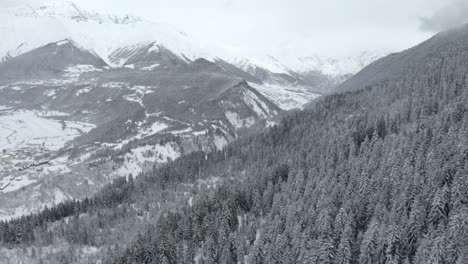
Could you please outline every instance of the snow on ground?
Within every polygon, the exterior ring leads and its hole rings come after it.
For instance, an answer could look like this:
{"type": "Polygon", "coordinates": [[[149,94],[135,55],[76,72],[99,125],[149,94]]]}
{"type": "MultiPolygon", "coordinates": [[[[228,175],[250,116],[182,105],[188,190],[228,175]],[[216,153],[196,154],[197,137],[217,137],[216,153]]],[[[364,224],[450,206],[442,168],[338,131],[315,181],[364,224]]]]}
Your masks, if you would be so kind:
{"type": "Polygon", "coordinates": [[[45,166],[44,167],[44,172],[45,174],[52,173],[62,173],[62,174],[71,172],[70,168],[65,163],[61,164],[52,163],[51,165],[45,166]]]}
{"type": "Polygon", "coordinates": [[[255,118],[254,117],[250,117],[245,119],[240,118],[240,117],[236,112],[228,111],[225,114],[226,117],[231,124],[236,128],[248,127],[252,126],[255,122],[255,118]]]}
{"type": "Polygon", "coordinates": [[[103,83],[101,86],[101,87],[106,88],[116,89],[124,87],[128,85],[127,83],[121,82],[111,82],[107,83],[103,83]]]}
{"type": "Polygon", "coordinates": [[[339,76],[345,74],[354,74],[356,73],[366,66],[380,58],[388,55],[388,52],[383,50],[376,50],[372,51],[367,51],[347,54],[347,55],[330,56],[314,55],[305,57],[285,56],[281,58],[281,61],[285,63],[293,70],[298,72],[319,71],[330,76],[339,76]]]}
{"type": "Polygon", "coordinates": [[[101,72],[104,70],[100,69],[99,69],[92,65],[74,65],[76,66],[72,66],[65,69],[65,74],[62,76],[67,77],[73,79],[78,79],[83,73],[94,72],[99,71],[97,72],[101,72]]]}
{"type": "Polygon", "coordinates": [[[125,161],[115,173],[116,175],[121,176],[126,176],[130,174],[136,176],[143,171],[145,165],[151,165],[155,162],[164,163],[170,160],[174,160],[180,156],[180,153],[176,144],[174,143],[167,143],[164,145],[149,145],[136,148],[131,150],[132,151],[124,156],[125,161]]]}
{"type": "Polygon", "coordinates": [[[222,150],[225,146],[227,146],[229,142],[228,142],[224,136],[215,135],[214,138],[213,142],[215,146],[218,150],[222,150]]]}
{"type": "Polygon", "coordinates": [[[269,128],[274,126],[278,123],[271,121],[267,121],[266,123],[266,127],[269,128]]]}
{"type": "Polygon", "coordinates": [[[304,88],[298,88],[294,90],[290,87],[285,87],[277,85],[273,85],[267,84],[260,85],[253,83],[249,83],[250,87],[251,86],[261,93],[266,97],[272,101],[281,108],[285,110],[297,109],[301,109],[304,105],[317,98],[321,96],[320,95],[309,92],[304,88]]]}
{"type": "Polygon", "coordinates": [[[168,126],[168,125],[164,123],[156,122],[151,126],[151,134],[155,134],[169,127],[168,126]]]}
{"type": "Polygon", "coordinates": [[[57,204],[58,204],[65,201],[69,199],[59,188],[55,188],[53,193],[54,199],[54,203],[57,204]]]}
{"type": "Polygon", "coordinates": [[[196,136],[200,136],[207,135],[208,131],[207,129],[203,129],[205,130],[197,131],[192,132],[192,135],[196,136]]]}
{"type": "Polygon", "coordinates": [[[246,90],[244,94],[243,99],[247,105],[249,105],[259,117],[264,118],[269,118],[271,114],[276,115],[276,111],[272,111],[272,113],[270,113],[269,108],[261,99],[259,99],[257,95],[251,91],[250,90],[246,90]]]}
{"type": "Polygon", "coordinates": [[[19,91],[23,89],[19,86],[11,86],[10,89],[12,90],[19,91]]]}
{"type": "Polygon", "coordinates": [[[127,95],[123,96],[124,99],[128,101],[139,103],[144,109],[143,98],[146,94],[152,93],[154,92],[150,89],[155,87],[137,86],[133,86],[131,87],[127,87],[135,93],[127,95]]]}
{"type": "Polygon", "coordinates": [[[95,125],[93,124],[80,122],[74,121],[65,121],[66,127],[66,129],[72,129],[76,131],[86,133],[90,131],[91,129],[95,128],[95,125]]]}
{"type": "MultiPolygon", "coordinates": [[[[57,150],[64,146],[66,142],[67,142],[78,136],[83,132],[87,132],[96,126],[88,123],[65,121],[67,122],[61,122],[55,119],[47,118],[47,115],[41,115],[42,112],[25,110],[20,111],[10,111],[0,116],[0,148],[5,149],[15,149],[29,145],[42,145],[47,148],[53,150],[57,150]]],[[[53,115],[54,113],[49,114],[53,115]]]]}
{"type": "Polygon", "coordinates": [[[80,89],[75,93],[76,96],[80,96],[82,94],[90,92],[93,88],[94,87],[87,86],[87,87],[80,89]]]}
{"type": "Polygon", "coordinates": [[[169,133],[176,135],[184,134],[192,132],[192,128],[190,127],[187,128],[182,130],[178,130],[170,131],[169,133]]]}
{"type": "Polygon", "coordinates": [[[8,220],[14,218],[20,217],[24,215],[29,214],[30,212],[27,208],[26,210],[26,206],[23,205],[15,209],[15,212],[11,214],[12,213],[8,213],[0,209],[0,221],[3,221],[8,220]]]}
{"type": "Polygon", "coordinates": [[[15,177],[11,176],[9,176],[0,180],[0,188],[1,188],[0,192],[6,193],[15,191],[21,189],[21,188],[29,185],[36,182],[35,180],[28,179],[30,178],[26,176],[15,177]]]}
{"type": "Polygon", "coordinates": [[[49,97],[52,97],[56,95],[56,90],[54,89],[50,89],[52,90],[46,90],[48,91],[44,92],[44,96],[45,95],[49,97]]]}
{"type": "Polygon", "coordinates": [[[147,71],[151,71],[160,66],[160,64],[158,63],[145,67],[142,67],[141,70],[147,71]]]}

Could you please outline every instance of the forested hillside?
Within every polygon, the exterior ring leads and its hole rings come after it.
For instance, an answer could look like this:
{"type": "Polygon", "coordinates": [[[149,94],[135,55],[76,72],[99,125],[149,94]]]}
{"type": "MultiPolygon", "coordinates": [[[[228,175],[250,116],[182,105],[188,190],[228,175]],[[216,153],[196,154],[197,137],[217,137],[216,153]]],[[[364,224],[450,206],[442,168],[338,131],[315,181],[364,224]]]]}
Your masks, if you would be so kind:
{"type": "MultiPolygon", "coordinates": [[[[100,258],[105,263],[337,263],[468,263],[468,27],[440,35],[413,49],[435,47],[425,50],[422,59],[400,64],[401,69],[371,84],[344,92],[321,98],[308,111],[292,113],[278,125],[265,132],[238,140],[221,151],[209,154],[193,153],[136,178],[121,179],[110,185],[95,197],[81,202],[70,202],[31,216],[0,224],[0,241],[4,247],[23,249],[23,258],[45,263],[94,263],[100,258]],[[91,247],[97,251],[95,255],[83,253],[91,247]],[[437,45],[442,38],[445,45],[437,45]],[[60,249],[51,250],[54,245],[60,249]]],[[[385,62],[378,69],[386,71],[385,62]]],[[[363,72],[372,72],[372,67],[363,72]]],[[[359,74],[354,78],[365,78],[359,74]]]]}

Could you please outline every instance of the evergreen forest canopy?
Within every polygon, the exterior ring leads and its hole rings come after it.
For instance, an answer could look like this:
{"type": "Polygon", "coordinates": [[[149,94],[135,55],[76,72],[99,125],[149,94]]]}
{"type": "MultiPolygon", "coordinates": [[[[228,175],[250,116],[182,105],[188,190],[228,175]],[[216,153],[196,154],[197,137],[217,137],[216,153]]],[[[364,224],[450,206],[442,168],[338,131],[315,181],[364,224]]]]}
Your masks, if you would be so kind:
{"type": "Polygon", "coordinates": [[[193,153],[135,178],[119,179],[107,186],[94,197],[81,201],[70,201],[28,216],[0,223],[0,244],[8,248],[23,248],[25,254],[39,263],[94,263],[95,259],[80,258],[84,247],[98,248],[102,263],[317,263],[402,263],[468,263],[468,27],[440,34],[413,49],[388,57],[371,65],[343,86],[344,91],[318,99],[305,111],[292,113],[271,129],[239,140],[220,151],[209,154],[193,153]],[[67,245],[52,253],[44,253],[44,249],[56,245],[67,245]]]}

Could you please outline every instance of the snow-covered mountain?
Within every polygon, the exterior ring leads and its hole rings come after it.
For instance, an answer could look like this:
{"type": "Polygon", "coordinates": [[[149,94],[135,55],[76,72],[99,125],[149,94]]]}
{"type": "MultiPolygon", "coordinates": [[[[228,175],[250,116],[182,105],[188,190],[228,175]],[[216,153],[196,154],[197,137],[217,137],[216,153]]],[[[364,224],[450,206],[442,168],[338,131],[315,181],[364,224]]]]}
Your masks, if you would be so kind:
{"type": "Polygon", "coordinates": [[[366,66],[378,59],[387,55],[387,52],[379,51],[370,52],[369,50],[361,53],[345,56],[335,56],[337,57],[315,55],[304,57],[294,58],[296,57],[286,57],[285,62],[294,71],[301,73],[313,71],[317,71],[330,76],[340,76],[348,74],[355,74],[366,66]]]}
{"type": "Polygon", "coordinates": [[[193,58],[202,56],[201,50],[197,47],[198,43],[183,33],[166,25],[154,23],[141,18],[127,15],[122,17],[110,15],[104,15],[83,10],[72,2],[64,0],[34,0],[27,1],[21,0],[18,4],[12,7],[1,9],[0,14],[3,24],[0,30],[3,40],[0,44],[0,56],[4,60],[41,46],[64,39],[71,39],[88,49],[92,50],[109,63],[107,59],[112,52],[121,47],[156,41],[162,45],[169,47],[175,53],[193,58]]]}
{"type": "Polygon", "coordinates": [[[55,192],[61,197],[79,197],[92,194],[93,190],[117,176],[137,175],[156,164],[165,162],[191,152],[219,150],[242,134],[267,127],[283,110],[258,89],[251,86],[249,82],[262,86],[262,82],[228,62],[217,63],[201,58],[194,60],[179,56],[160,45],[153,43],[128,54],[126,49],[116,51],[112,57],[119,61],[123,60],[122,67],[111,67],[94,52],[68,38],[32,50],[11,58],[0,64],[0,150],[4,151],[0,164],[3,169],[0,174],[0,216],[18,215],[61,200],[49,194],[55,192]],[[20,192],[26,188],[34,194],[13,200],[9,199],[12,192],[20,192]],[[82,185],[84,180],[92,185],[82,185]]]}
{"type": "Polygon", "coordinates": [[[181,58],[192,60],[204,58],[213,62],[222,60],[234,65],[267,83],[276,85],[289,86],[298,85],[308,87],[310,91],[321,93],[326,92],[332,82],[321,83],[317,84],[317,78],[311,84],[309,78],[302,78],[302,74],[313,71],[321,74],[326,79],[334,78],[356,73],[364,66],[383,55],[379,53],[365,53],[355,56],[333,58],[314,55],[309,57],[297,58],[293,56],[279,56],[264,54],[245,54],[224,46],[216,45],[193,37],[171,26],[150,21],[143,18],[129,15],[119,16],[99,13],[82,9],[71,1],[65,0],[20,0],[0,10],[0,17],[2,24],[0,31],[2,38],[0,45],[0,60],[5,61],[12,57],[53,42],[65,39],[71,39],[82,47],[96,54],[111,67],[119,67],[125,64],[124,57],[117,61],[113,56],[118,51],[124,50],[137,52],[149,45],[163,47],[181,58]]]}
{"type": "Polygon", "coordinates": [[[0,19],[4,22],[0,27],[0,146],[2,153],[0,179],[0,217],[17,216],[67,198],[78,198],[89,195],[116,176],[136,175],[153,166],[192,152],[220,150],[240,135],[273,125],[285,110],[299,108],[325,93],[357,71],[373,57],[369,55],[339,59],[318,57],[298,58],[267,55],[247,55],[194,38],[172,27],[133,16],[115,16],[83,10],[72,2],[61,0],[18,0],[0,10],[0,19]],[[8,199],[13,191],[16,199],[8,199]]]}

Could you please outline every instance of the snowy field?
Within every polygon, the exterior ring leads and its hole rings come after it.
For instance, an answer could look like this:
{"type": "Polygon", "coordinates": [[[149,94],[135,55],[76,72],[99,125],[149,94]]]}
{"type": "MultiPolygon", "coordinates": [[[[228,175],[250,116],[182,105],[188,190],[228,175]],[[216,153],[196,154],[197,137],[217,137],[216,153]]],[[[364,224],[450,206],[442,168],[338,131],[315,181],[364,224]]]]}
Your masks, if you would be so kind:
{"type": "Polygon", "coordinates": [[[49,117],[47,113],[26,110],[16,111],[7,111],[0,112],[0,149],[15,149],[29,145],[42,145],[51,150],[57,150],[64,146],[67,142],[78,136],[83,132],[85,133],[94,128],[94,125],[87,123],[68,121],[63,122],[49,117]]]}
{"type": "Polygon", "coordinates": [[[174,160],[180,156],[180,151],[177,145],[173,143],[167,143],[164,145],[159,145],[144,146],[132,149],[130,153],[126,154],[124,163],[114,174],[117,176],[125,176],[131,174],[134,176],[136,176],[143,171],[145,165],[151,167],[154,162],[163,163],[167,162],[170,160],[174,160]]]}
{"type": "Polygon", "coordinates": [[[321,96],[320,95],[309,92],[305,89],[298,88],[294,90],[290,88],[277,85],[260,85],[253,83],[248,84],[253,87],[258,91],[277,105],[284,110],[298,109],[302,109],[304,105],[313,100],[321,96]]]}

